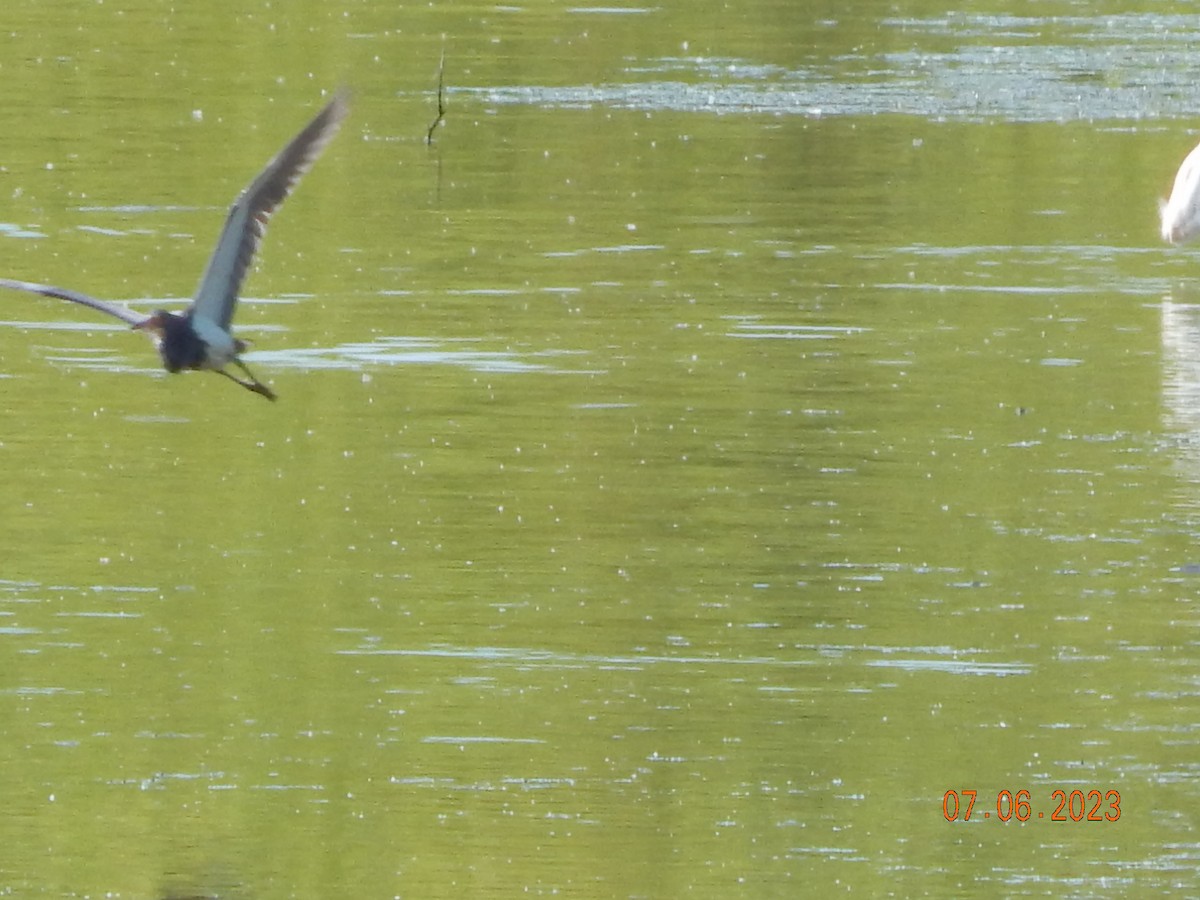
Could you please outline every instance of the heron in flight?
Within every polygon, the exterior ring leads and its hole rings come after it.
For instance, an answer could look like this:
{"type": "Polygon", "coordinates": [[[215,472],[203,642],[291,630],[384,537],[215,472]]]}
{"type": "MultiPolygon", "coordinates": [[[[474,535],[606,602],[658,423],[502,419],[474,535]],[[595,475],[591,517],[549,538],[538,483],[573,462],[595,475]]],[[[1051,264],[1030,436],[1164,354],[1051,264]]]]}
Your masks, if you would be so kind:
{"type": "Polygon", "coordinates": [[[36,293],[81,304],[118,318],[137,330],[147,333],[155,343],[165,368],[173,374],[185,369],[210,369],[273,401],[277,395],[252,374],[240,357],[247,345],[232,334],[231,327],[241,285],[251,261],[265,233],[269,219],[333,137],[350,109],[347,93],[339,92],[266,166],[234,202],[191,304],[181,314],[159,309],[146,316],[127,307],[60,287],[9,279],[0,279],[0,287],[36,293]],[[247,381],[225,370],[231,362],[246,376],[247,381]]]}

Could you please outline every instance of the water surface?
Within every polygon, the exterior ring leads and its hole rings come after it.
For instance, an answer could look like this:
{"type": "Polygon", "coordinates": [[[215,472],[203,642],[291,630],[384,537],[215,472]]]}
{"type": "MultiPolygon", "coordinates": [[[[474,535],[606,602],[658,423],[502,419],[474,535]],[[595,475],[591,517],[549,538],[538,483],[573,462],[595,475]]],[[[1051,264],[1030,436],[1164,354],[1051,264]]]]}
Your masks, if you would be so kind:
{"type": "Polygon", "coordinates": [[[19,295],[0,298],[0,462],[0,687],[3,826],[0,886],[15,896],[780,896],[830,894],[1098,896],[1195,891],[1195,594],[1198,475],[1196,251],[1159,246],[1155,209],[1200,122],[1187,62],[1200,17],[1178,3],[1147,13],[1053,3],[1028,11],[783,3],[399,8],[366,2],[164,10],[98,5],[68,20],[36,7],[14,13],[4,40],[9,129],[4,275],[54,282],[145,307],[186,303],[232,197],[339,83],[356,93],[349,125],[273,222],[237,320],[250,364],[281,396],[272,406],[210,375],[165,376],[142,340],[83,310],[19,295]],[[1119,821],[1054,821],[1054,791],[1120,791],[1119,821]],[[979,791],[972,821],[946,822],[942,800],[949,789],[979,791]],[[441,51],[446,50],[447,118],[427,147],[441,51]],[[1030,821],[999,821],[998,795],[1030,791],[1030,821]]]}

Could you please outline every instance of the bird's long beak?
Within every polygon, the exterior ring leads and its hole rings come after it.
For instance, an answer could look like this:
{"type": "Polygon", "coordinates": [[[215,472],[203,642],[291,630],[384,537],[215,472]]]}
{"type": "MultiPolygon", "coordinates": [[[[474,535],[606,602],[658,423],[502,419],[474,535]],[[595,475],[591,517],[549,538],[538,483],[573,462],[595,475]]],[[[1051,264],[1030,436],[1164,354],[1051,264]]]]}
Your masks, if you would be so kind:
{"type": "Polygon", "coordinates": [[[163,326],[155,317],[151,317],[141,322],[133,325],[130,330],[139,331],[147,335],[150,339],[156,343],[160,342],[164,336],[163,326]]]}

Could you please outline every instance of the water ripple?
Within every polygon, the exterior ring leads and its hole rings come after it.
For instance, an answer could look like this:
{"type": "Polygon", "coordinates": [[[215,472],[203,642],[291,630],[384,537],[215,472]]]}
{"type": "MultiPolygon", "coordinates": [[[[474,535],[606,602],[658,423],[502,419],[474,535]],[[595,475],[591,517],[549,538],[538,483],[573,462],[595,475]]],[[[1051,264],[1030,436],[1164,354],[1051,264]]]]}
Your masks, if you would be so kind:
{"type": "Polygon", "coordinates": [[[1191,78],[1195,39],[1200,33],[1200,16],[1133,13],[1123,15],[1064,17],[950,14],[926,18],[884,19],[879,49],[863,48],[806,67],[788,68],[730,57],[668,57],[628,65],[630,82],[560,86],[524,85],[455,88],[455,93],[480,96],[486,103],[572,108],[602,107],[706,113],[765,113],[775,115],[827,116],[899,114],[938,120],[1050,122],[1193,117],[1197,106],[1191,78]],[[912,49],[893,51],[897,32],[912,49]]]}
{"type": "Polygon", "coordinates": [[[478,344],[476,338],[453,341],[398,336],[378,338],[372,341],[347,343],[325,348],[307,348],[255,351],[244,356],[246,360],[277,368],[358,370],[373,366],[436,364],[461,366],[476,371],[493,373],[574,372],[551,364],[549,360],[579,355],[568,351],[549,350],[520,353],[509,350],[487,350],[445,345],[478,344]]]}

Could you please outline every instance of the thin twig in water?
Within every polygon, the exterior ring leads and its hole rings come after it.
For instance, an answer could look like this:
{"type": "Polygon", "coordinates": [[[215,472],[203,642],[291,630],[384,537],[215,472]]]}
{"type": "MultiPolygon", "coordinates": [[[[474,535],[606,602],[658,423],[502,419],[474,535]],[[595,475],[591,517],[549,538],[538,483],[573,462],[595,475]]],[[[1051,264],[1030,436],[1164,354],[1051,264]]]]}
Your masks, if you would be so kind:
{"type": "Polygon", "coordinates": [[[445,51],[443,48],[439,65],[438,78],[437,105],[437,116],[428,129],[426,139],[426,144],[432,144],[433,137],[433,133],[438,126],[443,121],[445,114],[444,87],[445,51]]]}

